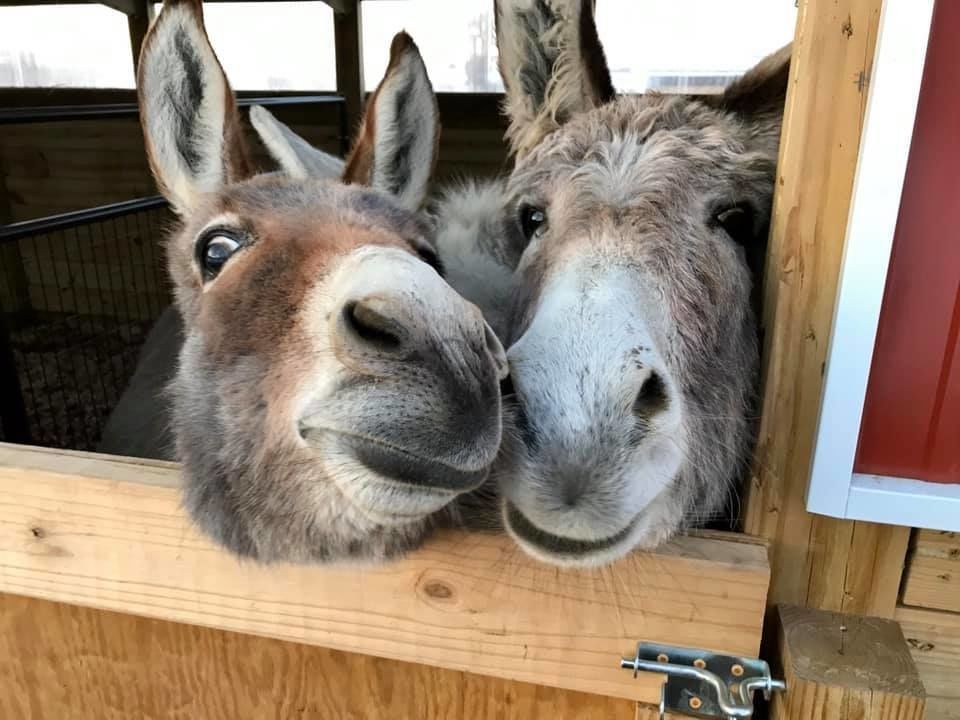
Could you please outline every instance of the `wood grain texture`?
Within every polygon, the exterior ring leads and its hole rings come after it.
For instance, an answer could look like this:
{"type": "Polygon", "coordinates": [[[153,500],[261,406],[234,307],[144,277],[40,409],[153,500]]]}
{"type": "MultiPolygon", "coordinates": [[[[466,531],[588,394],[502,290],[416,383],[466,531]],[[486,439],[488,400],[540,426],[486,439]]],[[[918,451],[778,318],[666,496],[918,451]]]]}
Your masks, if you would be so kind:
{"type": "Polygon", "coordinates": [[[960,533],[940,531],[918,530],[913,541],[904,580],[902,602],[906,605],[960,612],[960,533]]]}
{"type": "Polygon", "coordinates": [[[532,718],[635,720],[635,704],[630,701],[550,688],[252,636],[0,594],[0,716],[8,720],[128,720],[135,717],[156,720],[330,720],[334,719],[367,720],[525,720],[532,718]]]}
{"type": "Polygon", "coordinates": [[[655,552],[634,553],[613,566],[596,570],[559,570],[528,559],[504,536],[447,532],[408,558],[382,567],[347,568],[265,567],[240,562],[216,548],[191,528],[179,506],[176,467],[161,463],[132,463],[90,454],[54,452],[0,444],[0,591],[288,640],[550,686],[648,702],[659,698],[659,675],[642,675],[638,680],[619,668],[619,658],[633,653],[637,640],[666,642],[742,655],[757,654],[769,574],[763,545],[694,537],[683,537],[655,552]]]}
{"type": "Polygon", "coordinates": [[[960,614],[900,607],[895,616],[901,627],[927,693],[927,709],[926,720],[960,720],[960,614]]]}
{"type": "Polygon", "coordinates": [[[806,510],[806,496],[823,382],[823,372],[833,316],[841,260],[882,0],[803,0],[800,4],[780,153],[764,291],[764,346],[761,427],[745,504],[744,530],[772,540],[770,604],[787,603],[891,617],[896,603],[909,530],[811,515],[806,510]]]}
{"type": "Polygon", "coordinates": [[[892,620],[829,612],[781,605],[777,610],[778,640],[777,660],[781,663],[788,692],[775,694],[771,707],[770,720],[809,720],[816,718],[835,720],[921,720],[924,716],[925,692],[899,625],[892,620]]]}

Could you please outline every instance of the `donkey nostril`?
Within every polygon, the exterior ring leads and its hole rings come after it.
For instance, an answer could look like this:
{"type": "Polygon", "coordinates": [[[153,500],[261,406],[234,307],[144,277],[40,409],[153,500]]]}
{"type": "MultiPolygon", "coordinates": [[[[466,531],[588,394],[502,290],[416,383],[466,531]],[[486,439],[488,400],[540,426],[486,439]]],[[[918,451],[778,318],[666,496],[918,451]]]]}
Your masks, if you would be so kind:
{"type": "Polygon", "coordinates": [[[401,345],[400,330],[396,322],[362,301],[354,301],[346,304],[343,312],[344,322],[348,329],[365,343],[381,350],[395,350],[401,345]]]}
{"type": "Polygon", "coordinates": [[[655,372],[651,372],[642,385],[633,405],[633,410],[635,414],[645,419],[649,418],[665,409],[667,405],[667,396],[666,387],[660,375],[655,372]]]}

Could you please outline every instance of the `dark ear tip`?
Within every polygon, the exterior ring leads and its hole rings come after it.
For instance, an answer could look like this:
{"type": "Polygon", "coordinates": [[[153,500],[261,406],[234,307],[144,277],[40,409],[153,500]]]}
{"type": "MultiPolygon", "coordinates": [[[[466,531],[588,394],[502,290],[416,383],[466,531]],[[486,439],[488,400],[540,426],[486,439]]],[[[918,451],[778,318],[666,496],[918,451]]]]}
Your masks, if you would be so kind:
{"type": "Polygon", "coordinates": [[[419,51],[412,37],[405,31],[399,31],[394,37],[391,43],[390,50],[390,57],[392,61],[409,50],[419,51]]]}

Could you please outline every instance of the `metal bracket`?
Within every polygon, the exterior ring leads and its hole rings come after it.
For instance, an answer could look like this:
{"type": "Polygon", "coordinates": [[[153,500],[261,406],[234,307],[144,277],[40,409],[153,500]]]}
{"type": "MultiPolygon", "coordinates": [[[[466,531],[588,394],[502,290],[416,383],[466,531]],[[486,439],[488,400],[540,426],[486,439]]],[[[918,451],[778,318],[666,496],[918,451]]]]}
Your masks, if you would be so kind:
{"type": "Polygon", "coordinates": [[[786,691],[785,681],[772,679],[768,663],[762,660],[721,655],[705,650],[647,643],[639,643],[635,658],[625,658],[620,661],[620,668],[634,670],[634,678],[640,671],[660,673],[668,676],[662,687],[659,708],[661,720],[667,711],[695,717],[723,720],[736,720],[753,718],[753,696],[754,690],[762,690],[765,698],[769,700],[772,691],[786,691]]]}

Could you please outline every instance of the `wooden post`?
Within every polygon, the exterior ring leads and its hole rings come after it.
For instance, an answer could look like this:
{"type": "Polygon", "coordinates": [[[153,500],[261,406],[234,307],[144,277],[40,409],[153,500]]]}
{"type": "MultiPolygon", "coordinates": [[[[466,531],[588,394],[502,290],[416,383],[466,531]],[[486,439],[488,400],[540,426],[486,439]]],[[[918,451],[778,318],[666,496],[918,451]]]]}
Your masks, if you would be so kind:
{"type": "Polygon", "coordinates": [[[820,717],[835,720],[922,720],[925,707],[925,691],[899,625],[891,620],[807,609],[782,605],[778,610],[778,656],[787,685],[787,692],[774,694],[769,720],[813,720],[820,717]]]}
{"type": "Polygon", "coordinates": [[[140,52],[143,42],[153,18],[153,6],[151,0],[135,0],[134,12],[127,15],[132,55],[135,73],[138,68],[140,52]]]}
{"type": "Polygon", "coordinates": [[[337,91],[345,98],[347,111],[347,126],[348,132],[358,125],[362,113],[364,89],[362,54],[361,11],[359,2],[355,0],[346,6],[343,12],[334,12],[337,91]]]}
{"type": "Polygon", "coordinates": [[[764,290],[764,349],[762,418],[752,476],[746,493],[744,531],[771,539],[772,583],[769,604],[789,603],[825,609],[888,617],[893,616],[910,529],[810,515],[806,510],[806,498],[823,381],[823,373],[832,320],[882,0],[803,0],[800,5],[780,154],[764,290]]]}

